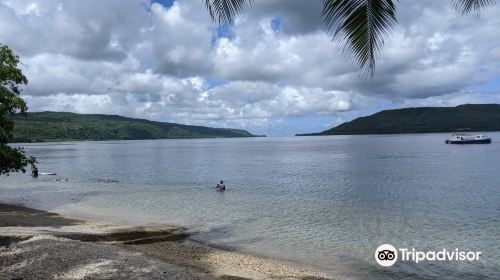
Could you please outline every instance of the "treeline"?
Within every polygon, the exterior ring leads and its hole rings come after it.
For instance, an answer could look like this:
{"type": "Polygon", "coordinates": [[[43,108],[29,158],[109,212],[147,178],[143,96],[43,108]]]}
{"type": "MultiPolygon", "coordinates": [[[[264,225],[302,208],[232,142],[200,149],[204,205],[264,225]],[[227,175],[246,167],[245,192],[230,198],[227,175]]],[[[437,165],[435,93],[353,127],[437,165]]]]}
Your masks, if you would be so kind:
{"type": "Polygon", "coordinates": [[[157,122],[141,119],[136,119],[113,115],[87,114],[79,114],[63,112],[36,112],[15,116],[15,122],[14,135],[10,142],[33,142],[56,141],[93,140],[122,140],[188,138],[244,137],[254,137],[256,136],[244,130],[235,129],[215,128],[200,126],[185,125],[173,123],[157,122]]]}
{"type": "Polygon", "coordinates": [[[447,132],[464,131],[500,131],[500,104],[467,104],[454,107],[425,107],[409,108],[390,110],[385,110],[366,117],[361,117],[328,130],[319,133],[305,134],[300,134],[297,136],[314,135],[340,135],[363,134],[382,134],[415,133],[447,132]]]}

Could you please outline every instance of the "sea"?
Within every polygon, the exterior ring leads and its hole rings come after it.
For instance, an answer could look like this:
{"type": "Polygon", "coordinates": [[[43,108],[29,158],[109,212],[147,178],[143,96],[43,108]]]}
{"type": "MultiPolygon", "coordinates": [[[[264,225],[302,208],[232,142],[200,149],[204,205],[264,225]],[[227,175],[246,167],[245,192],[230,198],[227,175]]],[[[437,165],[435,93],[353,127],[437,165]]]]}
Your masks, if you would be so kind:
{"type": "Polygon", "coordinates": [[[29,154],[37,157],[40,173],[57,173],[33,178],[27,174],[17,173],[0,177],[0,201],[61,213],[77,217],[113,223],[142,224],[164,224],[184,226],[194,232],[191,241],[279,260],[322,272],[339,279],[500,279],[500,133],[489,133],[494,143],[479,145],[448,145],[443,142],[449,134],[421,134],[211,139],[190,139],[39,143],[21,144],[29,154]],[[376,261],[376,248],[382,244],[391,244],[398,250],[404,249],[422,252],[449,250],[481,252],[479,260],[426,260],[418,262],[403,259],[400,250],[398,261],[391,267],[382,267],[376,261]],[[221,192],[215,188],[218,180],[224,180],[227,191],[221,192]]]}

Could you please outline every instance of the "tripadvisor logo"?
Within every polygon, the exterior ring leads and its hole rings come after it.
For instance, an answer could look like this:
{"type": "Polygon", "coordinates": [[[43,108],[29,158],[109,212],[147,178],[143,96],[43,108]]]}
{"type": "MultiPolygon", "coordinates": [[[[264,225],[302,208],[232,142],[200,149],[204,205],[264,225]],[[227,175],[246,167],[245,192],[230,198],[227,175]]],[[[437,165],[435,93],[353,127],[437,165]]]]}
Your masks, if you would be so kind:
{"type": "Polygon", "coordinates": [[[383,244],[378,247],[375,252],[375,258],[378,264],[382,266],[387,267],[391,266],[395,264],[398,258],[398,253],[395,247],[389,244],[383,244]]]}
{"type": "Polygon", "coordinates": [[[398,254],[400,261],[408,261],[418,263],[422,261],[478,261],[480,258],[481,251],[461,251],[456,248],[452,250],[443,249],[438,251],[419,251],[413,248],[411,250],[406,248],[401,248],[398,250],[393,246],[389,244],[382,244],[375,251],[375,259],[378,264],[385,267],[389,267],[395,264],[398,260],[398,254]]]}

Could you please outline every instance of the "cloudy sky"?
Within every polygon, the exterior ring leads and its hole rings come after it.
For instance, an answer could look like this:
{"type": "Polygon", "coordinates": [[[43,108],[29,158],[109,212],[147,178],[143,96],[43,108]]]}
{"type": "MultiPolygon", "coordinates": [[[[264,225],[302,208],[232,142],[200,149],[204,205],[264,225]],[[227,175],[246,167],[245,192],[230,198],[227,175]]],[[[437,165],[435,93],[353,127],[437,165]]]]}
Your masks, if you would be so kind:
{"type": "Polygon", "coordinates": [[[221,28],[211,22],[202,0],[153,1],[145,0],[0,0],[0,42],[9,46],[21,57],[23,69],[30,82],[23,93],[32,111],[56,110],[83,113],[117,114],[154,120],[221,127],[243,128],[255,133],[278,136],[321,131],[354,118],[384,109],[412,106],[448,106],[466,103],[500,103],[500,4],[487,9],[480,15],[459,16],[448,1],[400,1],[398,15],[399,25],[386,41],[373,78],[362,77],[342,54],[342,45],[331,41],[321,20],[321,0],[258,0],[229,27],[221,28]]]}

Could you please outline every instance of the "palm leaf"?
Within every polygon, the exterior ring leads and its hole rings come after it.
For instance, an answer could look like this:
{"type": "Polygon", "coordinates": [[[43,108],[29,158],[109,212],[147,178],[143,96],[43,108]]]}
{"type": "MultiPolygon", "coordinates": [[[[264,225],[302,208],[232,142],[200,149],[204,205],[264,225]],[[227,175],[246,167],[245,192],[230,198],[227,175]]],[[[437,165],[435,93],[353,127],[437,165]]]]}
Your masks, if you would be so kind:
{"type": "Polygon", "coordinates": [[[396,6],[393,0],[323,0],[323,17],[329,32],[333,34],[333,38],[341,40],[346,42],[343,53],[356,62],[357,65],[362,69],[373,75],[375,68],[376,57],[384,43],[384,37],[388,36],[388,32],[397,21],[396,16],[396,6]]]}
{"type": "MultiPolygon", "coordinates": [[[[396,3],[399,0],[323,0],[323,17],[328,30],[333,36],[333,40],[337,39],[345,42],[343,53],[355,62],[359,68],[373,75],[377,56],[384,43],[384,38],[388,36],[389,32],[397,21],[396,16],[396,3]]],[[[254,0],[204,0],[206,7],[209,12],[211,19],[221,24],[228,24],[232,23],[235,16],[243,11],[245,7],[252,4],[254,0]]],[[[495,4],[495,0],[451,0],[454,6],[460,13],[465,14],[469,13],[473,11],[479,13],[483,7],[495,4]]]]}
{"type": "Polygon", "coordinates": [[[212,20],[216,21],[220,24],[227,24],[231,23],[236,15],[244,10],[246,6],[253,4],[253,0],[205,0],[205,5],[209,13],[212,20]]]}
{"type": "Polygon", "coordinates": [[[459,12],[462,14],[467,14],[473,11],[477,13],[481,12],[481,10],[485,7],[495,4],[496,0],[453,0],[453,5],[457,10],[459,12]]]}

